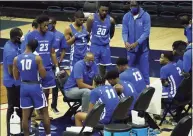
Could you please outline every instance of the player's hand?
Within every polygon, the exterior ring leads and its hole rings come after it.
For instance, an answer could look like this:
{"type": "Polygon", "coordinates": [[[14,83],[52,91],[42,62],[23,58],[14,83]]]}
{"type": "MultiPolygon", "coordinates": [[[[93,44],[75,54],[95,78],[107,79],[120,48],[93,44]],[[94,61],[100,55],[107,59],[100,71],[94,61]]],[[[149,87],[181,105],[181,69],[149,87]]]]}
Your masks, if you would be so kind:
{"type": "Polygon", "coordinates": [[[127,42],[125,42],[125,48],[128,50],[130,50],[130,44],[127,42]]]}
{"type": "Polygon", "coordinates": [[[116,84],[114,87],[116,91],[121,92],[123,91],[123,86],[119,84],[116,84]]]}
{"type": "Polygon", "coordinates": [[[130,45],[130,49],[134,49],[138,44],[138,42],[136,42],[130,45]]]}
{"type": "Polygon", "coordinates": [[[57,75],[60,71],[59,67],[56,67],[55,74],[56,77],[57,75]]]}

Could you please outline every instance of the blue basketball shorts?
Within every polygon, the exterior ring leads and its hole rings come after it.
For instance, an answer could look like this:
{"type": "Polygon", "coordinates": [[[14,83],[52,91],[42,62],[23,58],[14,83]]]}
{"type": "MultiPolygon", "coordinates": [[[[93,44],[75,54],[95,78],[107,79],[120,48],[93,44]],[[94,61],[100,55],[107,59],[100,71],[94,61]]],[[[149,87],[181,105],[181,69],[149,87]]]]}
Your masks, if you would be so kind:
{"type": "Polygon", "coordinates": [[[55,76],[54,71],[53,73],[52,69],[48,70],[46,70],[46,77],[41,79],[42,90],[43,89],[48,89],[55,88],[56,87],[55,76]]]}
{"type": "Polygon", "coordinates": [[[91,45],[90,50],[94,55],[95,59],[95,61],[97,64],[107,66],[112,64],[111,61],[111,55],[110,46],[108,45],[105,46],[91,45]]]}
{"type": "Polygon", "coordinates": [[[20,92],[20,107],[23,109],[33,108],[34,107],[36,109],[40,109],[48,106],[46,98],[44,92],[43,92],[40,84],[33,84],[21,83],[20,92]]]}

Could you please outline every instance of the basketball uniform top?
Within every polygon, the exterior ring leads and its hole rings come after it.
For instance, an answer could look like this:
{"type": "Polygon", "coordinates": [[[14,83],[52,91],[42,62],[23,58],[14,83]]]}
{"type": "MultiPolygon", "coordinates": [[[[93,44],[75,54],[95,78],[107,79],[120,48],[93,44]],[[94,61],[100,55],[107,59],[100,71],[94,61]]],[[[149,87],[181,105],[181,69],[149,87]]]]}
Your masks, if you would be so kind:
{"type": "Polygon", "coordinates": [[[42,35],[39,31],[35,30],[31,32],[27,35],[27,36],[26,40],[29,41],[33,39],[36,39],[38,42],[38,47],[36,49],[37,55],[38,53],[41,57],[43,61],[43,64],[46,70],[48,70],[52,69],[52,66],[50,54],[51,50],[56,43],[55,42],[55,37],[53,32],[48,31],[44,34],[46,35],[42,35]]]}
{"type": "Polygon", "coordinates": [[[94,18],[91,31],[91,45],[105,46],[109,44],[110,42],[110,30],[111,24],[110,17],[111,16],[107,15],[103,23],[102,21],[101,21],[99,16],[98,13],[95,13],[94,16],[94,18]]]}
{"type": "Polygon", "coordinates": [[[36,55],[32,54],[34,53],[30,53],[28,54],[24,53],[19,55],[18,54],[17,62],[17,66],[20,73],[21,81],[27,80],[28,81],[39,81],[39,77],[38,66],[36,62],[36,55]]]}
{"type": "Polygon", "coordinates": [[[116,91],[115,90],[112,86],[108,85],[103,85],[105,86],[100,86],[92,90],[90,96],[90,101],[92,104],[96,104],[98,102],[103,103],[105,104],[105,108],[101,116],[101,119],[99,120],[106,120],[102,123],[109,123],[110,120],[115,109],[119,102],[119,98],[116,91]]]}
{"type": "Polygon", "coordinates": [[[76,35],[76,38],[73,46],[72,47],[72,52],[74,56],[79,57],[84,57],[87,50],[88,37],[88,33],[85,27],[83,25],[82,27],[82,31],[80,31],[80,32],[76,30],[72,24],[70,26],[72,33],[73,36],[76,35]]]}
{"type": "Polygon", "coordinates": [[[140,71],[136,68],[129,68],[123,72],[119,75],[120,79],[120,80],[125,81],[131,82],[135,88],[139,95],[146,87],[146,84],[144,79],[140,71]]]}

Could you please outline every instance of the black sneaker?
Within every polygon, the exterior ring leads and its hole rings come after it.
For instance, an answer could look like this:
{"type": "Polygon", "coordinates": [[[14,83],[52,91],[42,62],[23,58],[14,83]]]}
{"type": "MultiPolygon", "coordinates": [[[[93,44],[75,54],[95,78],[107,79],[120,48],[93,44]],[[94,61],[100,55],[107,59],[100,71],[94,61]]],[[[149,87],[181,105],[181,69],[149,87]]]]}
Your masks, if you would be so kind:
{"type": "Polygon", "coordinates": [[[51,108],[51,109],[54,113],[58,115],[59,113],[60,115],[60,113],[57,108],[51,108]]]}

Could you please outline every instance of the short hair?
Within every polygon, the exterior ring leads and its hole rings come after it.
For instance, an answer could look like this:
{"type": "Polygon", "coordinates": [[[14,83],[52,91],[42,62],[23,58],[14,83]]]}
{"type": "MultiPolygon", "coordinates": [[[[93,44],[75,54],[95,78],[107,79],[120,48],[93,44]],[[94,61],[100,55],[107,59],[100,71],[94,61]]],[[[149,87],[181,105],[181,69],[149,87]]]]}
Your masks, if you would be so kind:
{"type": "Polygon", "coordinates": [[[34,26],[37,30],[38,27],[38,24],[36,20],[33,20],[32,25],[33,28],[34,26]]]}
{"type": "Polygon", "coordinates": [[[85,17],[83,11],[81,10],[79,10],[75,12],[74,17],[79,18],[84,18],[85,17]]]}
{"type": "Polygon", "coordinates": [[[105,76],[106,81],[107,80],[119,78],[119,72],[116,70],[110,70],[112,71],[108,71],[105,76]]]}
{"type": "Polygon", "coordinates": [[[163,56],[169,60],[169,61],[173,61],[174,60],[173,53],[169,51],[167,52],[165,52],[161,53],[165,55],[163,56]]]}
{"type": "Polygon", "coordinates": [[[128,62],[127,58],[118,58],[116,62],[117,65],[120,66],[127,65],[128,63],[128,62]]]}
{"type": "Polygon", "coordinates": [[[17,36],[23,36],[21,34],[22,30],[19,28],[12,28],[10,32],[10,37],[11,39],[16,37],[17,36]]]}
{"type": "Polygon", "coordinates": [[[102,7],[100,6],[109,7],[110,6],[110,2],[106,1],[99,1],[98,4],[98,8],[102,7]]]}
{"type": "Polygon", "coordinates": [[[94,80],[94,81],[96,85],[105,84],[105,78],[100,75],[96,75],[93,80],[94,80]]]}
{"type": "Polygon", "coordinates": [[[175,41],[172,45],[173,49],[176,50],[180,48],[181,47],[185,48],[184,47],[186,48],[187,44],[185,41],[179,40],[177,41],[175,41]]]}
{"type": "Polygon", "coordinates": [[[57,22],[55,17],[50,17],[50,20],[52,20],[52,23],[54,24],[58,23],[57,22]]]}
{"type": "Polygon", "coordinates": [[[49,17],[46,15],[41,15],[37,17],[36,16],[36,20],[38,24],[40,24],[46,21],[49,21],[49,17]]]}
{"type": "Polygon", "coordinates": [[[35,39],[33,39],[29,41],[27,45],[30,49],[34,49],[35,50],[38,46],[38,41],[35,39]]]}

